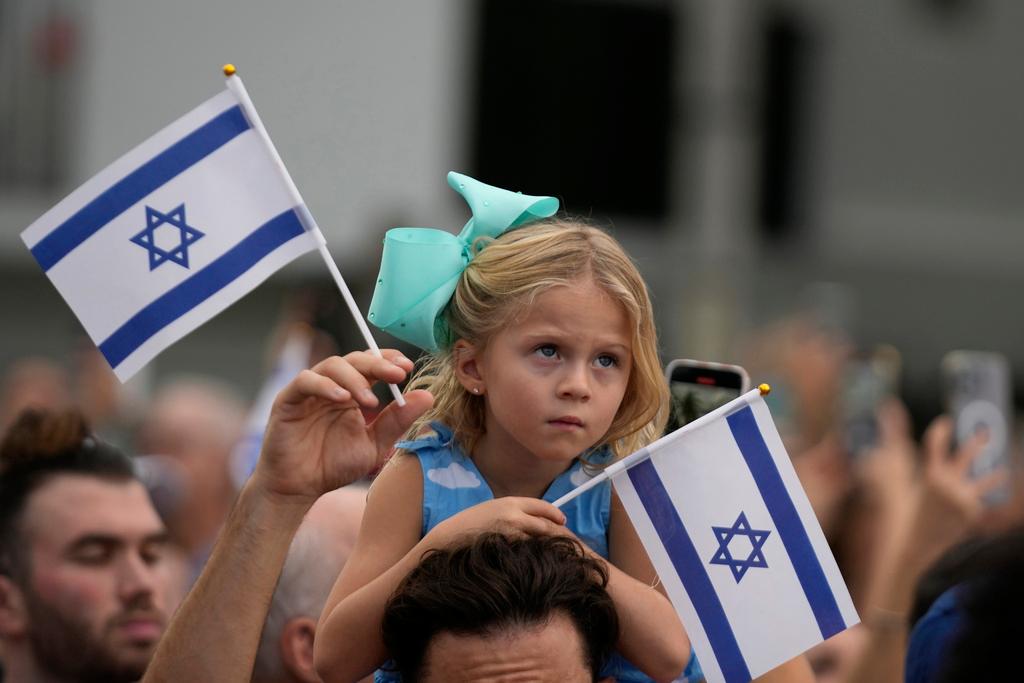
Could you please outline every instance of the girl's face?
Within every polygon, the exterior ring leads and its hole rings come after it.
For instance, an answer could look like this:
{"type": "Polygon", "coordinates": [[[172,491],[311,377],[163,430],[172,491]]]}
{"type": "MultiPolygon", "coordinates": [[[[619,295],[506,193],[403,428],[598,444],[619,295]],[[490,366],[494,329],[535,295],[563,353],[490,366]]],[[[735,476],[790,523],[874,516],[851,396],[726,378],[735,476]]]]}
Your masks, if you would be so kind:
{"type": "Polygon", "coordinates": [[[469,391],[477,389],[485,397],[486,445],[504,452],[523,452],[543,460],[569,461],[600,441],[607,432],[620,407],[629,380],[633,358],[631,324],[624,307],[588,278],[566,286],[556,286],[539,295],[524,315],[493,336],[481,353],[463,341],[459,377],[469,391]]]}

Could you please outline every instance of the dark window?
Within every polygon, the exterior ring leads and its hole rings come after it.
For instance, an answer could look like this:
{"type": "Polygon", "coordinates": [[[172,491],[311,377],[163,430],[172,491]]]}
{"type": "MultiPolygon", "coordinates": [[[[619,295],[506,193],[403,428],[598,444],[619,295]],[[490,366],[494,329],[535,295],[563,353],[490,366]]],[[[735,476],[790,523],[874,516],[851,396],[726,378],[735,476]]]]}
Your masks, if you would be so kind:
{"type": "Polygon", "coordinates": [[[677,61],[674,37],[677,31],[674,4],[667,2],[581,2],[569,0],[485,0],[480,7],[477,59],[473,172],[485,182],[534,194],[559,194],[570,213],[662,219],[667,213],[674,83],[677,61]]]}

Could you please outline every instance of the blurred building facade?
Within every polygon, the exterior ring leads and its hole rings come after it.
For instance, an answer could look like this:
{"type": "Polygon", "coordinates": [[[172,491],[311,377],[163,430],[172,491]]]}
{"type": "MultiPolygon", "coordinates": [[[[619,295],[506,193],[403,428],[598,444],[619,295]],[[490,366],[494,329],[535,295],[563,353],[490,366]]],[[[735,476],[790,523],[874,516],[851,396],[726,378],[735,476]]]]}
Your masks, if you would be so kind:
{"type": "MultiPolygon", "coordinates": [[[[665,355],[733,361],[736,340],[760,323],[804,305],[808,282],[845,283],[841,299],[818,301],[862,344],[891,343],[904,351],[905,392],[923,411],[938,411],[938,359],[952,347],[1003,351],[1017,369],[1017,389],[1024,388],[1024,318],[1003,304],[1022,283],[1024,195],[1017,191],[1024,141],[1013,125],[1024,119],[1024,92],[1016,86],[1024,5],[1007,0],[902,0],[895,2],[689,0],[677,2],[438,0],[404,3],[242,3],[0,0],[0,308],[3,312],[0,368],[29,353],[64,358],[80,342],[81,328],[20,243],[19,231],[95,172],[221,88],[219,65],[235,62],[271,134],[361,306],[368,306],[383,230],[399,224],[461,228],[467,213],[443,182],[446,170],[514,169],[501,181],[531,194],[559,193],[570,210],[609,225],[637,259],[655,294],[665,355]],[[503,162],[502,111],[519,111],[536,144],[516,147],[530,159],[503,162]],[[591,142],[607,156],[607,169],[559,144],[615,106],[591,142]],[[574,176],[573,162],[585,182],[572,184],[575,196],[537,180],[574,176]],[[502,71],[509,63],[531,65],[528,73],[502,71]],[[611,202],[602,181],[627,199],[611,202]]],[[[291,289],[328,278],[316,256],[307,256],[158,358],[150,376],[186,371],[214,374],[250,392],[259,384],[263,349],[274,314],[291,289]]]]}

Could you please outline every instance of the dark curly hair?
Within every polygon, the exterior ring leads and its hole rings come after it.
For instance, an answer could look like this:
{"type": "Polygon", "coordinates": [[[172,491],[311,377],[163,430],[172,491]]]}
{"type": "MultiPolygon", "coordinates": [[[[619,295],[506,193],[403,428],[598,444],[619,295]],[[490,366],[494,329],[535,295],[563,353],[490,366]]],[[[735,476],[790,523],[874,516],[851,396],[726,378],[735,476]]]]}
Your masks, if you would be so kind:
{"type": "Polygon", "coordinates": [[[603,563],[587,556],[579,542],[567,537],[512,537],[492,532],[476,536],[449,548],[428,552],[397,589],[386,606],[382,624],[384,642],[404,682],[412,683],[422,676],[425,655],[432,638],[445,632],[461,635],[495,635],[514,628],[542,624],[559,614],[569,617],[580,635],[587,663],[594,679],[612,652],[619,635],[619,623],[613,602],[606,589],[609,575],[603,563]]]}
{"type": "Polygon", "coordinates": [[[20,525],[21,516],[31,494],[52,478],[64,474],[83,475],[117,481],[125,481],[135,478],[134,464],[128,456],[93,436],[83,415],[77,411],[52,413],[29,409],[21,413],[9,429],[0,446],[0,575],[22,576],[27,567],[20,525]]]}

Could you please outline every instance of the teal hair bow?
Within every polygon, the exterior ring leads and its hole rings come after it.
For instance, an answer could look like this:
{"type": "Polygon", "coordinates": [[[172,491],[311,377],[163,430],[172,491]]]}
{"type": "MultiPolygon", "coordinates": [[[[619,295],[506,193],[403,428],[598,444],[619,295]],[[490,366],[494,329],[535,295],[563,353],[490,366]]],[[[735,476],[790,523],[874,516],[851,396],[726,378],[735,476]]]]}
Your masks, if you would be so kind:
{"type": "Polygon", "coordinates": [[[454,293],[459,278],[473,256],[473,242],[479,237],[497,237],[507,230],[556,213],[559,204],[556,198],[525,195],[491,186],[459,173],[450,172],[447,177],[449,185],[464,197],[473,215],[457,236],[439,229],[400,227],[386,231],[381,266],[368,317],[373,324],[396,337],[429,351],[435,351],[448,343],[448,334],[442,313],[454,293]]]}

